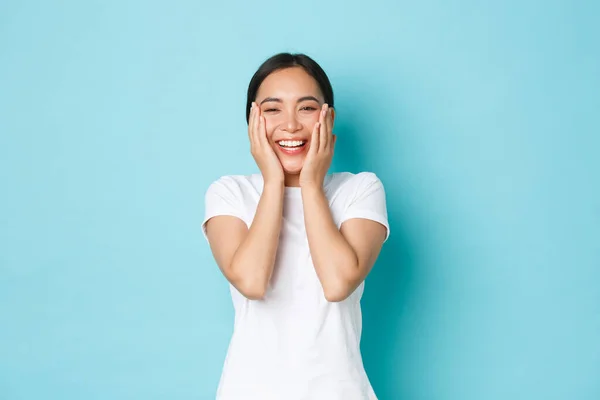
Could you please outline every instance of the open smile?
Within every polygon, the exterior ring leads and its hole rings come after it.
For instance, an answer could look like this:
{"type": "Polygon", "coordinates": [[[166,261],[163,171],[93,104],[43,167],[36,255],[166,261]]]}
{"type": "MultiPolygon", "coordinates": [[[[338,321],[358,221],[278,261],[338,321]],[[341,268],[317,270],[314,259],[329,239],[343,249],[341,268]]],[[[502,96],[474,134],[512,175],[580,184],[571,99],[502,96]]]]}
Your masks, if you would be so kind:
{"type": "Polygon", "coordinates": [[[292,155],[300,153],[305,149],[308,140],[281,140],[276,142],[279,146],[280,150],[285,153],[292,155]]]}

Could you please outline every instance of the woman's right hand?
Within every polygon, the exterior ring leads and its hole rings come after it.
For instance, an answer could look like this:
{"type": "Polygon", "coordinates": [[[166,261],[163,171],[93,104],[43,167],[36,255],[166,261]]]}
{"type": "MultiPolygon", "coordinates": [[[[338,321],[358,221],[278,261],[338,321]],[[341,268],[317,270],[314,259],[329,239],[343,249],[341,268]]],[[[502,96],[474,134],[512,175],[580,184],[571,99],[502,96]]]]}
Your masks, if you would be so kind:
{"type": "Polygon", "coordinates": [[[284,174],[282,166],[278,158],[270,144],[267,138],[265,117],[261,114],[260,107],[253,102],[249,118],[248,131],[252,155],[261,172],[265,184],[270,183],[284,185],[284,174]]]}

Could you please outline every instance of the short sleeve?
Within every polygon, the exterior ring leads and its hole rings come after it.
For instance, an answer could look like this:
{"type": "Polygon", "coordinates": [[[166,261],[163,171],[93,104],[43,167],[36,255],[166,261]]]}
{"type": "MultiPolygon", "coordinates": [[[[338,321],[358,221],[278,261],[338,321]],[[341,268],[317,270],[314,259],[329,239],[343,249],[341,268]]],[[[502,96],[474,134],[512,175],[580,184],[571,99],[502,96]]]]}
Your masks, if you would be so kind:
{"type": "Polygon", "coordinates": [[[372,220],[381,224],[386,227],[386,233],[385,242],[389,238],[390,232],[387,211],[385,191],[382,182],[374,173],[368,172],[362,172],[353,177],[356,179],[353,198],[349,202],[343,214],[340,224],[350,219],[359,218],[372,220]]]}
{"type": "Polygon", "coordinates": [[[210,185],[205,194],[205,205],[204,218],[201,226],[204,237],[208,240],[206,230],[206,224],[211,218],[224,215],[237,217],[245,222],[243,202],[243,197],[239,185],[235,180],[228,176],[224,176],[215,181],[210,185]]]}

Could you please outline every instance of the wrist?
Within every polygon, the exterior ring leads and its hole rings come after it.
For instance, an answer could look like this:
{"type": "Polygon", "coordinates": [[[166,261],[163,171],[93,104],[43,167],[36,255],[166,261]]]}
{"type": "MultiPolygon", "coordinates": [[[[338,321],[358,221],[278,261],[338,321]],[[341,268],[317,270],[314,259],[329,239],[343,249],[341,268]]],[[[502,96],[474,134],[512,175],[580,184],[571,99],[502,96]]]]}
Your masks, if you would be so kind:
{"type": "Polygon", "coordinates": [[[317,194],[324,193],[323,186],[324,185],[313,182],[308,182],[300,184],[302,194],[317,194]]]}
{"type": "Polygon", "coordinates": [[[279,180],[280,179],[273,179],[269,180],[265,180],[264,183],[263,190],[266,191],[275,191],[279,192],[279,191],[283,192],[285,185],[285,183],[283,179],[279,180]]]}

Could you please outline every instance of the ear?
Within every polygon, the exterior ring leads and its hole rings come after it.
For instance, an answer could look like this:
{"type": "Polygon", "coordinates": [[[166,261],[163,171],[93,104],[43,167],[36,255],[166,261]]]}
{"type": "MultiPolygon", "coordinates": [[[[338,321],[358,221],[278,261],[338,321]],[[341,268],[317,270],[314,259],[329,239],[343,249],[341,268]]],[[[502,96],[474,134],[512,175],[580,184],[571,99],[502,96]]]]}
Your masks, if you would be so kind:
{"type": "Polygon", "coordinates": [[[332,123],[332,127],[335,120],[336,112],[334,108],[331,108],[331,113],[332,123]]]}

